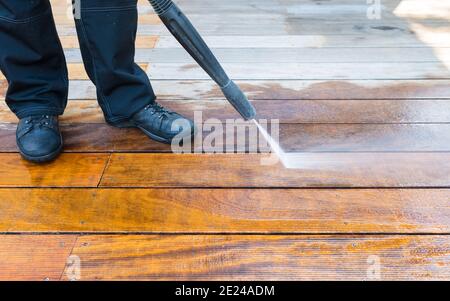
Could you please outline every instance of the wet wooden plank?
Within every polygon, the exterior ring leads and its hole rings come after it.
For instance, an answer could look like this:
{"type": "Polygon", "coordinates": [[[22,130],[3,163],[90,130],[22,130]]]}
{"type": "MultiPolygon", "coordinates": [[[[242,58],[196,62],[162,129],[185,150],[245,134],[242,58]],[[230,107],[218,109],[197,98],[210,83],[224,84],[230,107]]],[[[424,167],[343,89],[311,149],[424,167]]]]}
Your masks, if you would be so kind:
{"type": "MultiPolygon", "coordinates": [[[[252,100],[265,99],[269,100],[278,99],[284,100],[291,99],[404,99],[433,98],[450,98],[450,80],[366,80],[362,81],[352,80],[287,80],[283,81],[275,80],[257,81],[252,80],[248,81],[236,81],[252,100]]],[[[184,99],[188,100],[197,99],[209,100],[224,99],[222,92],[216,84],[209,80],[182,81],[172,80],[164,81],[152,80],[153,86],[160,99],[184,99]]],[[[96,99],[96,94],[93,85],[89,82],[72,81],[69,97],[73,99],[96,99]]]]}
{"type": "Polygon", "coordinates": [[[187,187],[262,188],[275,187],[284,188],[307,187],[450,187],[450,153],[298,153],[283,156],[283,164],[277,161],[275,156],[269,158],[264,154],[113,154],[100,184],[103,187],[187,187]]]}
{"type": "Polygon", "coordinates": [[[31,235],[0,235],[0,280],[5,281],[37,281],[52,280],[50,281],[60,280],[66,265],[66,262],[75,243],[77,235],[47,235],[43,236],[31,235]]]}
{"type": "MultiPolygon", "coordinates": [[[[337,99],[343,100],[374,99],[450,99],[450,80],[322,80],[246,80],[237,82],[252,100],[274,100],[278,99],[283,100],[314,99],[330,100],[337,99]]],[[[159,98],[169,100],[179,99],[190,100],[196,99],[207,100],[224,99],[223,95],[215,83],[210,80],[153,80],[152,84],[159,98]]],[[[96,91],[94,85],[89,81],[80,81],[74,80],[70,82],[69,99],[73,100],[80,99],[96,99],[96,91]]],[[[6,80],[0,80],[0,97],[4,99],[8,85],[6,80]]]]}
{"type": "Polygon", "coordinates": [[[7,154],[0,154],[0,172],[2,176],[0,179],[0,187],[97,187],[109,156],[108,154],[64,154],[59,157],[57,161],[42,165],[33,164],[22,159],[19,154],[15,153],[7,154]]]}
{"type": "Polygon", "coordinates": [[[442,152],[446,152],[450,151],[450,143],[444,142],[450,140],[450,136],[446,133],[450,132],[450,124],[399,124],[395,125],[387,124],[367,124],[363,125],[355,124],[315,124],[303,125],[285,124],[280,126],[280,144],[283,149],[288,152],[369,152],[392,152],[401,151],[425,152],[429,151],[442,152]]]}
{"type": "MultiPolygon", "coordinates": [[[[280,124],[279,141],[282,148],[288,152],[450,152],[450,124],[280,124]]],[[[139,129],[118,129],[105,124],[63,124],[61,128],[65,142],[64,152],[172,152],[171,146],[156,142],[148,138],[139,129]]],[[[261,152],[268,152],[269,148],[264,137],[258,133],[256,126],[243,124],[226,133],[225,124],[207,123],[198,136],[191,149],[208,153],[261,152]],[[220,133],[222,128],[223,134],[216,137],[214,147],[208,139],[213,132],[220,133]],[[254,146],[248,136],[250,132],[256,144],[254,146]],[[233,145],[234,149],[227,148],[227,145],[233,145]],[[216,127],[211,131],[211,126],[216,127]]],[[[0,152],[17,152],[15,141],[15,124],[0,124],[0,137],[2,141],[0,152]]],[[[273,133],[269,125],[269,132],[273,133]]]]}
{"type": "Polygon", "coordinates": [[[323,236],[225,236],[221,235],[141,236],[128,236],[82,236],[77,242],[72,254],[77,254],[82,261],[82,280],[229,280],[361,280],[448,280],[450,276],[449,262],[450,240],[448,236],[323,236]]]}
{"type": "Polygon", "coordinates": [[[244,189],[98,189],[94,191],[90,189],[0,189],[0,232],[10,233],[25,232],[97,232],[188,233],[350,233],[425,233],[444,234],[450,231],[449,215],[450,211],[450,189],[408,189],[404,190],[368,189],[305,189],[264,189],[258,190],[244,189]]]}
{"type": "MultiPolygon", "coordinates": [[[[248,81],[236,81],[251,100],[258,100],[262,99],[271,100],[277,99],[284,100],[295,99],[321,99],[325,100],[336,99],[344,100],[349,99],[393,99],[450,98],[450,80],[332,80],[273,80],[257,81],[252,80],[248,81]]],[[[216,84],[210,80],[152,80],[152,84],[159,98],[168,100],[179,99],[190,100],[194,99],[211,100],[224,99],[222,92],[216,84]]],[[[70,86],[69,99],[96,99],[95,87],[89,81],[72,81],[70,86]]],[[[0,96],[2,90],[0,81],[0,96]]]]}
{"type": "MultiPolygon", "coordinates": [[[[257,111],[259,119],[278,119],[280,123],[334,123],[356,123],[360,124],[375,123],[450,123],[450,99],[410,99],[388,100],[373,99],[367,100],[279,100],[275,99],[271,100],[261,99],[252,102],[257,111]]],[[[226,100],[208,100],[160,99],[161,104],[190,118],[201,113],[202,120],[218,119],[224,122],[228,119],[237,119],[241,117],[226,100]]],[[[63,124],[92,123],[105,123],[103,114],[96,100],[70,100],[64,114],[60,119],[63,124]]],[[[18,119],[9,109],[4,101],[0,99],[0,123],[17,123],[18,119]]]]}

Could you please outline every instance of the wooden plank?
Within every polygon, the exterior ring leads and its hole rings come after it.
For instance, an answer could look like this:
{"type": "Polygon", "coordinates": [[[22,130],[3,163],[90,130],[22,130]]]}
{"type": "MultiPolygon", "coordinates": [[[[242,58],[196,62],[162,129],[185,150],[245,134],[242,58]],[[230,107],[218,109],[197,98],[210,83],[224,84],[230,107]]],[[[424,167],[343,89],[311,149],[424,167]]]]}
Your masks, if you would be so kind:
{"type": "MultiPolygon", "coordinates": [[[[71,63],[66,67],[68,67],[68,71],[69,79],[72,80],[87,80],[89,79],[84,67],[85,66],[81,63],[71,63]]],[[[141,64],[137,64],[144,70],[147,70],[148,66],[148,64],[144,63],[139,63],[141,64]]]]}
{"type": "Polygon", "coordinates": [[[196,235],[128,236],[82,236],[77,242],[72,254],[79,255],[82,265],[82,280],[170,280],[174,281],[191,280],[319,280],[446,280],[450,279],[449,259],[450,249],[450,238],[446,236],[285,236],[250,236],[196,235]]]}
{"type": "MultiPolygon", "coordinates": [[[[61,124],[84,123],[105,123],[104,117],[102,112],[96,100],[89,100],[87,101],[69,101],[66,109],[64,115],[60,117],[61,124]]],[[[5,100],[0,100],[0,123],[17,123],[18,119],[9,109],[4,101],[5,100]]],[[[0,129],[5,128],[0,125],[0,129]]]]}
{"type": "MultiPolygon", "coordinates": [[[[162,23],[160,19],[157,15],[153,14],[142,14],[144,15],[139,15],[139,23],[142,24],[146,24],[155,25],[160,24],[162,23]]],[[[55,13],[54,16],[55,22],[58,24],[70,25],[74,25],[75,23],[72,17],[69,17],[64,11],[60,13],[55,13]]]]}
{"type": "Polygon", "coordinates": [[[450,190],[426,189],[387,190],[379,189],[305,189],[270,189],[266,190],[236,189],[100,189],[93,191],[89,189],[0,189],[0,199],[4,200],[0,205],[0,232],[11,233],[34,232],[96,232],[120,233],[127,232],[152,233],[347,233],[425,233],[444,234],[450,231],[449,215],[450,211],[450,190]]]}
{"type": "MultiPolygon", "coordinates": [[[[323,80],[247,80],[237,82],[253,101],[262,99],[271,100],[279,99],[283,100],[314,99],[331,100],[335,99],[346,100],[350,99],[354,100],[361,99],[371,100],[376,99],[450,99],[450,80],[323,80]]],[[[160,99],[172,100],[177,99],[191,100],[195,99],[210,100],[224,99],[223,95],[215,83],[210,80],[152,80],[153,86],[160,99]]],[[[78,81],[74,80],[70,82],[69,99],[96,99],[96,91],[94,85],[89,81],[78,81]]],[[[4,98],[8,85],[6,81],[0,79],[0,98],[4,98]]]]}
{"type": "MultiPolygon", "coordinates": [[[[450,153],[299,153],[285,156],[284,161],[288,169],[279,162],[275,164],[267,165],[267,155],[247,154],[113,154],[99,186],[106,187],[217,187],[256,188],[277,187],[281,188],[308,187],[450,187],[450,153]]],[[[273,158],[269,163],[274,163],[273,158]]]]}
{"type": "MultiPolygon", "coordinates": [[[[450,124],[320,124],[280,124],[280,145],[286,152],[450,152],[450,124]]],[[[105,124],[81,124],[65,124],[61,127],[65,143],[64,152],[172,152],[171,146],[162,144],[149,139],[139,129],[118,129],[105,124]]],[[[209,153],[229,153],[236,152],[229,149],[226,145],[232,145],[241,152],[267,152],[269,148],[264,137],[258,133],[254,125],[250,126],[243,124],[242,130],[225,131],[225,124],[209,123],[204,125],[203,132],[199,126],[198,142],[194,144],[192,149],[209,153]],[[208,127],[214,125],[217,134],[221,126],[224,132],[217,138],[213,148],[208,142],[202,143],[212,133],[208,127]],[[252,146],[248,137],[249,132],[253,133],[255,141],[260,141],[260,146],[256,145],[252,146]]],[[[2,141],[0,152],[17,152],[15,141],[15,124],[0,124],[0,137],[2,141]]]]}
{"type": "MultiPolygon", "coordinates": [[[[450,98],[450,80],[345,80],[273,80],[259,81],[236,81],[252,100],[265,99],[271,100],[276,99],[286,100],[291,99],[406,99],[431,98],[450,98]]],[[[188,100],[197,99],[209,100],[224,99],[222,92],[216,84],[210,80],[181,81],[173,80],[152,80],[153,86],[160,99],[184,99],[188,100]]],[[[69,99],[96,99],[95,87],[89,81],[71,81],[69,95],[69,99]]],[[[0,81],[0,96],[2,85],[0,81]]]]}
{"type": "MultiPolygon", "coordinates": [[[[445,63],[398,63],[394,62],[388,63],[333,63],[332,65],[328,63],[270,63],[257,64],[225,63],[222,66],[228,71],[231,78],[238,80],[338,80],[346,79],[349,80],[363,80],[422,79],[450,79],[450,72],[445,63]]],[[[197,64],[157,63],[150,63],[150,72],[148,72],[151,79],[168,80],[201,80],[210,79],[209,75],[197,64]]]]}
{"type": "MultiPolygon", "coordinates": [[[[450,99],[421,99],[387,100],[374,99],[368,100],[272,100],[260,99],[252,102],[256,108],[259,119],[277,119],[282,123],[334,123],[357,123],[362,124],[377,123],[450,123],[450,99]]],[[[194,112],[201,112],[203,121],[214,118],[224,122],[228,119],[236,119],[241,117],[226,100],[190,100],[176,99],[172,100],[162,99],[159,103],[190,118],[194,118],[194,112]]],[[[69,102],[64,114],[60,119],[63,124],[94,123],[105,123],[103,114],[96,100],[73,100],[69,102]]],[[[10,111],[5,102],[0,99],[0,123],[18,123],[17,117],[10,111]]]]}
{"type": "Polygon", "coordinates": [[[293,124],[285,124],[280,126],[280,145],[287,152],[403,152],[427,152],[431,151],[446,152],[450,151],[450,144],[443,141],[450,141],[450,124],[399,124],[395,125],[387,124],[307,124],[303,125],[293,124]]]}
{"type": "MultiPolygon", "coordinates": [[[[411,27],[415,24],[422,24],[429,28],[440,27],[442,32],[448,34],[446,27],[445,19],[437,18],[422,19],[417,23],[417,19],[396,17],[392,18],[382,18],[378,20],[340,16],[336,18],[332,15],[316,17],[298,17],[294,15],[279,14],[270,12],[258,13],[251,11],[236,13],[225,13],[189,14],[189,18],[203,36],[222,36],[230,38],[234,36],[268,36],[272,37],[283,36],[313,36],[319,38],[322,34],[332,38],[326,45],[332,47],[340,47],[338,41],[347,36],[359,36],[355,40],[359,46],[364,45],[376,47],[389,45],[406,47],[427,47],[426,43],[417,38],[411,27]],[[399,40],[398,45],[389,40],[395,34],[399,40]],[[338,36],[335,40],[332,36],[338,36]],[[384,41],[379,37],[384,37],[384,41]]],[[[138,24],[138,35],[159,35],[170,38],[171,34],[163,24],[155,17],[142,10],[139,18],[148,19],[138,24]]],[[[56,24],[61,35],[75,35],[75,24],[70,20],[64,20],[64,22],[56,24]]],[[[435,46],[441,45],[443,47],[450,44],[444,40],[431,44],[435,46]]]]}
{"type": "MultiPolygon", "coordinates": [[[[275,36],[265,36],[261,35],[255,36],[243,36],[238,34],[231,36],[205,36],[204,38],[207,44],[213,48],[309,48],[321,48],[326,47],[339,48],[343,47],[346,48],[350,47],[355,48],[380,47],[423,47],[427,48],[442,47],[450,47],[450,42],[448,39],[440,40],[436,39],[425,42],[414,35],[397,35],[388,37],[381,35],[331,35],[327,36],[321,35],[297,35],[275,36]]],[[[178,48],[182,46],[177,42],[173,36],[161,36],[157,43],[156,48],[178,48]]],[[[450,31],[446,31],[444,36],[450,35],[450,31]]]]}
{"type": "MultiPolygon", "coordinates": [[[[68,63],[67,66],[68,72],[68,76],[70,80],[87,80],[89,79],[84,67],[83,63],[68,63]]],[[[143,70],[147,70],[149,64],[145,63],[140,63],[138,64],[143,70]]],[[[5,80],[5,76],[0,72],[0,81],[5,80]]]]}
{"type": "MultiPolygon", "coordinates": [[[[256,81],[236,81],[252,100],[267,99],[271,100],[276,99],[286,100],[291,99],[396,99],[439,98],[450,98],[450,80],[444,80],[328,80],[276,80],[256,81]]],[[[161,81],[153,80],[152,83],[160,98],[170,99],[224,99],[223,95],[215,83],[211,81],[161,81]]],[[[78,82],[73,84],[79,88],[78,92],[71,95],[71,99],[96,98],[90,84],[78,82]]]]}
{"type": "MultiPolygon", "coordinates": [[[[212,18],[204,15],[193,21],[200,33],[204,36],[232,36],[236,35],[251,36],[260,36],[263,32],[265,36],[312,35],[317,36],[322,35],[329,36],[334,35],[377,36],[381,36],[387,39],[397,37],[404,37],[404,40],[415,41],[414,47],[421,47],[426,48],[424,43],[420,43],[411,27],[411,22],[406,22],[401,18],[390,20],[383,19],[379,20],[322,20],[306,19],[284,17],[271,14],[253,14],[249,13],[241,14],[228,14],[224,13],[218,18],[217,16],[212,18]],[[252,17],[258,21],[247,20],[248,17],[252,17]],[[234,21],[234,23],[225,21],[229,19],[234,21]]],[[[139,24],[137,34],[141,36],[149,35],[166,36],[171,36],[171,34],[163,24],[157,25],[151,25],[139,24]]],[[[57,24],[57,29],[61,37],[62,36],[76,35],[76,30],[74,24],[57,24]]],[[[446,21],[439,19],[425,19],[419,22],[428,28],[446,28],[446,21]]]]}
{"type": "Polygon", "coordinates": [[[28,281],[59,280],[65,268],[67,259],[75,243],[77,235],[48,235],[44,236],[28,235],[0,235],[0,281],[28,281]]]}
{"type": "Polygon", "coordinates": [[[92,187],[96,187],[101,177],[109,156],[108,154],[64,154],[59,157],[57,161],[43,165],[33,164],[21,159],[19,154],[0,154],[0,172],[2,176],[0,179],[0,187],[92,187]]]}
{"type": "MultiPolygon", "coordinates": [[[[224,3],[216,1],[206,4],[200,0],[179,0],[178,3],[186,12],[193,13],[205,14],[210,11],[207,9],[213,6],[225,13],[241,13],[244,11],[260,11],[264,12],[268,11],[285,14],[295,14],[299,16],[320,15],[326,15],[342,13],[347,15],[352,14],[361,17],[366,17],[366,12],[369,4],[347,0],[338,0],[328,3],[318,2],[314,0],[283,1],[281,6],[279,1],[273,0],[249,0],[244,2],[237,0],[231,0],[224,3]]],[[[437,0],[429,0],[426,5],[420,0],[404,0],[402,2],[405,9],[414,8],[419,8],[438,13],[443,13],[437,10],[447,9],[450,4],[437,0]]],[[[395,17],[395,14],[390,13],[395,11],[399,4],[399,0],[385,0],[382,4],[383,13],[389,13],[383,16],[390,17],[395,17]]]]}
{"type": "MultiPolygon", "coordinates": [[[[373,37],[378,36],[388,39],[396,37],[402,37],[405,41],[409,40],[414,47],[425,47],[425,43],[420,43],[411,27],[411,23],[400,18],[390,20],[386,19],[376,20],[325,20],[292,18],[274,14],[254,14],[250,12],[244,12],[246,13],[232,14],[223,13],[219,16],[216,15],[212,17],[208,15],[196,16],[197,19],[192,20],[200,33],[204,36],[260,36],[263,32],[265,36],[283,36],[294,35],[299,36],[310,35],[317,36],[322,35],[326,36],[337,35],[352,35],[361,37],[364,35],[373,37]]],[[[142,36],[146,35],[171,36],[171,34],[163,24],[157,25],[151,25],[139,24],[137,34],[142,36]]],[[[441,28],[441,32],[446,33],[446,22],[442,19],[423,19],[419,23],[431,29],[436,28],[441,28]]],[[[74,24],[57,24],[57,29],[61,36],[72,35],[76,35],[76,30],[74,24]]]]}
{"type": "MultiPolygon", "coordinates": [[[[146,49],[153,48],[154,48],[159,37],[155,36],[137,36],[135,45],[137,49],[146,48],[146,49]]],[[[79,39],[75,36],[60,36],[60,40],[62,44],[63,48],[75,48],[79,49],[80,48],[78,40],[79,39]]]]}
{"type": "MultiPolygon", "coordinates": [[[[263,63],[267,62],[278,63],[297,63],[304,62],[311,63],[318,62],[322,63],[365,62],[431,62],[440,63],[443,61],[450,61],[450,48],[437,48],[433,49],[421,48],[366,48],[362,49],[356,48],[302,48],[254,48],[250,49],[230,48],[214,48],[213,51],[221,63],[263,63]],[[439,56],[435,55],[438,51],[439,56]]],[[[140,62],[173,63],[185,64],[194,62],[193,58],[183,49],[177,48],[170,48],[166,49],[136,49],[135,61],[140,62]]],[[[71,63],[79,63],[83,61],[79,49],[65,49],[66,60],[71,63]]]]}

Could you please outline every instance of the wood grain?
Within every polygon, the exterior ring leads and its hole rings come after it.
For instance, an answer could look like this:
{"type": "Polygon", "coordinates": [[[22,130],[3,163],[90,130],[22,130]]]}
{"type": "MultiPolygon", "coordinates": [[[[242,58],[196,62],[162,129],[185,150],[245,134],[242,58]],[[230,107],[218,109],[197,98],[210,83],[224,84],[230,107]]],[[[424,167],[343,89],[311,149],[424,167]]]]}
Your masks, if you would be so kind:
{"type": "Polygon", "coordinates": [[[126,154],[112,154],[111,159],[100,184],[103,187],[211,187],[251,187],[256,188],[281,187],[285,188],[302,187],[450,187],[450,153],[298,153],[289,157],[290,168],[286,168],[279,162],[273,165],[267,165],[267,155],[259,154],[126,154]]]}
{"type": "MultiPolygon", "coordinates": [[[[137,36],[136,39],[135,45],[136,49],[144,49],[142,48],[149,49],[154,48],[158,40],[158,36],[137,36]]],[[[79,43],[77,36],[60,36],[60,40],[62,45],[64,49],[76,48],[77,50],[80,48],[79,43]]]]}
{"type": "MultiPolygon", "coordinates": [[[[146,24],[155,25],[160,24],[162,23],[160,19],[157,15],[153,14],[142,14],[140,15],[139,16],[139,23],[142,24],[146,24]]],[[[60,25],[70,25],[74,26],[75,22],[74,22],[73,18],[64,13],[60,14],[56,13],[54,16],[55,22],[60,25]]]]}
{"type": "MultiPolygon", "coordinates": [[[[276,36],[266,36],[263,34],[256,36],[245,36],[237,32],[235,35],[229,36],[222,35],[212,36],[205,36],[204,38],[207,44],[213,48],[232,48],[236,47],[245,48],[318,48],[326,47],[337,48],[345,48],[349,47],[358,48],[397,47],[418,47],[431,48],[438,47],[446,48],[450,46],[450,42],[447,40],[434,39],[427,43],[419,38],[415,35],[405,35],[399,34],[395,36],[395,39],[390,39],[385,35],[370,35],[366,34],[358,35],[342,35],[338,34],[325,36],[321,34],[317,35],[313,35],[309,34],[301,35],[294,33],[284,36],[280,35],[276,36]]],[[[181,47],[173,36],[161,36],[155,48],[177,48],[181,47]]],[[[450,30],[445,28],[443,37],[448,37],[450,34],[450,30]]],[[[214,17],[219,19],[219,14],[214,17]]],[[[230,23],[230,20],[225,21],[230,23]]]]}
{"type": "MultiPolygon", "coordinates": [[[[67,63],[68,75],[70,80],[88,80],[89,78],[82,63],[69,63],[68,65],[67,63]]],[[[144,70],[148,70],[148,64],[146,63],[139,63],[138,65],[144,70]]],[[[0,72],[0,80],[5,80],[5,76],[0,72]]]]}
{"type": "MultiPolygon", "coordinates": [[[[450,152],[450,126],[446,124],[280,124],[279,129],[279,142],[284,151],[291,152],[450,152]]],[[[137,129],[118,129],[105,124],[81,124],[63,124],[61,128],[65,142],[65,152],[159,152],[168,153],[174,150],[171,146],[159,143],[148,138],[144,133],[137,129]]],[[[191,150],[209,153],[261,152],[266,154],[270,149],[265,138],[258,132],[255,126],[242,124],[242,130],[225,131],[225,125],[214,123],[204,124],[203,132],[200,127],[196,142],[192,144],[191,150]],[[216,126],[215,131],[223,129],[224,133],[217,138],[213,148],[207,137],[212,134],[207,126],[216,126]],[[260,141],[257,145],[252,144],[248,137],[250,131],[255,142],[260,141]],[[234,146],[233,150],[228,146],[234,146]]],[[[0,146],[0,152],[18,152],[15,139],[16,124],[0,124],[0,138],[2,142],[0,146]]]]}
{"type": "MultiPolygon", "coordinates": [[[[180,0],[176,1],[199,30],[232,77],[239,83],[257,109],[259,118],[280,120],[280,144],[287,153],[285,164],[263,165],[264,154],[171,154],[170,146],[154,142],[135,129],[117,129],[106,125],[96,101],[96,90],[84,71],[73,19],[67,16],[67,0],[50,0],[68,63],[70,85],[69,106],[61,119],[66,151],[56,162],[40,166],[25,162],[19,157],[15,143],[15,118],[4,102],[8,84],[0,73],[0,214],[0,237],[0,280],[68,280],[70,271],[67,259],[70,254],[81,258],[81,280],[375,280],[370,273],[380,263],[380,280],[450,280],[449,204],[450,178],[450,31],[448,20],[449,5],[445,1],[383,0],[382,19],[374,20],[367,17],[368,4],[347,0],[325,1],[232,0],[224,1],[180,0]]],[[[138,0],[139,19],[135,61],[152,76],[152,85],[162,104],[191,117],[194,111],[203,111],[203,120],[214,118],[221,120],[238,117],[219,89],[180,46],[153,11],[147,0],[138,0]]]]}
{"type": "Polygon", "coordinates": [[[48,235],[44,236],[28,235],[0,235],[0,281],[39,281],[50,280],[52,281],[59,280],[64,270],[67,259],[74,245],[77,236],[73,235],[48,235]]]}
{"type": "MultiPolygon", "coordinates": [[[[399,63],[395,62],[387,63],[359,63],[355,62],[317,63],[270,63],[255,64],[229,63],[224,63],[223,66],[229,73],[230,77],[237,80],[385,80],[408,79],[450,79],[450,73],[446,62],[416,63],[399,63]]],[[[168,80],[206,80],[210,79],[209,75],[197,64],[189,63],[185,64],[173,63],[165,63],[151,62],[149,75],[151,79],[168,80]]]]}
{"type": "Polygon", "coordinates": [[[425,233],[444,234],[450,232],[449,218],[450,214],[450,189],[408,189],[404,190],[368,189],[270,189],[266,190],[236,189],[101,189],[94,190],[88,189],[0,189],[0,232],[16,233],[31,232],[92,232],[97,233],[101,232],[178,233],[365,233],[425,233]]]}
{"type": "Polygon", "coordinates": [[[64,154],[59,157],[57,161],[43,165],[39,165],[28,162],[21,158],[19,154],[0,154],[0,173],[2,176],[0,179],[0,187],[96,187],[100,179],[108,159],[108,154],[64,154]]]}
{"type": "MultiPolygon", "coordinates": [[[[285,100],[314,99],[331,100],[335,99],[344,100],[357,100],[364,99],[368,100],[379,99],[411,99],[450,98],[450,80],[444,80],[345,80],[268,80],[262,81],[248,80],[250,81],[236,81],[251,100],[272,100],[276,99],[285,100]]],[[[213,82],[209,80],[181,80],[152,80],[152,84],[157,94],[160,99],[210,100],[225,99],[219,87],[213,82]]],[[[69,95],[69,99],[96,99],[95,87],[88,81],[72,81],[69,95]]],[[[0,96],[2,91],[0,81],[0,96]]]]}
{"type": "MultiPolygon", "coordinates": [[[[450,99],[450,80],[444,80],[350,80],[345,81],[335,80],[270,80],[260,81],[250,80],[237,82],[252,100],[272,100],[276,99],[285,100],[314,99],[328,100],[391,99],[450,99]]],[[[219,87],[213,82],[209,80],[182,81],[172,80],[153,80],[152,83],[159,98],[168,100],[179,99],[191,100],[195,99],[210,100],[224,99],[219,87]]],[[[96,91],[94,85],[89,81],[84,81],[71,80],[68,99],[96,99],[96,91]]],[[[5,98],[6,91],[8,86],[7,82],[0,80],[0,98],[5,98]]]]}
{"type": "Polygon", "coordinates": [[[80,257],[82,265],[82,280],[171,280],[175,281],[190,280],[334,280],[371,280],[374,264],[380,263],[380,280],[448,280],[450,276],[449,262],[450,240],[448,236],[281,236],[236,236],[198,235],[128,236],[83,236],[79,238],[72,253],[80,257]]]}
{"type": "MultiPolygon", "coordinates": [[[[397,62],[401,62],[405,63],[412,62],[431,62],[440,63],[443,61],[450,61],[450,49],[438,47],[433,51],[427,48],[366,48],[362,49],[356,48],[285,48],[255,48],[245,49],[239,48],[237,44],[235,48],[213,48],[214,53],[221,63],[232,63],[253,64],[270,62],[277,63],[314,63],[353,62],[357,63],[372,62],[382,62],[386,63],[397,62]]],[[[159,48],[153,49],[146,44],[144,48],[138,48],[136,51],[135,60],[139,62],[172,63],[186,64],[194,62],[193,58],[182,48],[159,48]]],[[[78,49],[66,49],[65,52],[67,60],[72,63],[80,63],[82,59],[78,49]]],[[[137,40],[137,47],[144,43],[137,40]]]]}
{"type": "MultiPolygon", "coordinates": [[[[367,100],[363,99],[357,100],[286,100],[274,99],[270,100],[260,99],[252,102],[257,111],[259,119],[278,119],[280,123],[291,123],[316,124],[331,123],[335,124],[348,123],[368,124],[375,123],[450,123],[450,99],[410,99],[388,100],[373,99],[367,100]]],[[[194,118],[194,112],[201,112],[203,121],[210,119],[218,119],[224,122],[228,119],[237,119],[241,117],[226,100],[208,100],[196,99],[192,100],[176,99],[171,100],[163,99],[159,101],[162,105],[190,118],[194,118]]],[[[66,110],[60,120],[64,124],[95,123],[105,123],[103,114],[96,100],[73,100],[68,102],[66,110]]],[[[18,119],[9,109],[4,101],[0,100],[0,123],[17,123],[18,119]]]]}
{"type": "MultiPolygon", "coordinates": [[[[308,22],[300,18],[287,18],[282,16],[269,13],[263,14],[264,13],[255,14],[249,11],[238,14],[229,14],[223,13],[219,14],[195,14],[196,20],[194,20],[197,29],[205,36],[231,36],[235,35],[248,36],[258,36],[263,33],[266,36],[308,35],[319,36],[341,35],[366,36],[379,36],[383,37],[387,40],[400,36],[404,37],[404,40],[416,41],[415,48],[427,48],[425,43],[421,43],[417,38],[415,32],[411,30],[411,23],[401,18],[394,19],[390,20],[383,18],[379,20],[321,20],[308,18],[308,22]]],[[[139,24],[138,31],[138,35],[151,35],[170,36],[171,34],[163,24],[157,25],[151,25],[139,24]]],[[[444,33],[449,32],[446,30],[447,22],[443,19],[430,19],[421,19],[419,23],[428,28],[433,29],[440,28],[444,33]]],[[[57,28],[61,35],[75,35],[76,33],[74,24],[58,24],[57,28]]],[[[417,20],[410,20],[416,23],[417,20]]],[[[398,47],[397,44],[392,47],[398,47]]]]}

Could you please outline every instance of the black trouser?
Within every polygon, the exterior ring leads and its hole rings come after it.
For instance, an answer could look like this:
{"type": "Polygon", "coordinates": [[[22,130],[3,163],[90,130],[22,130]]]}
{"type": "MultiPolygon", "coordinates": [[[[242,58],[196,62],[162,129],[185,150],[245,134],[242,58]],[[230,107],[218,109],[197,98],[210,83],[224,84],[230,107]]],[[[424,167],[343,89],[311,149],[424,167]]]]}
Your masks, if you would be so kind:
{"type": "MultiPolygon", "coordinates": [[[[0,0],[0,68],[8,80],[9,86],[6,97],[6,102],[13,112],[20,118],[32,115],[62,115],[66,106],[68,91],[67,69],[63,50],[56,31],[49,0],[0,0]]],[[[89,77],[96,86],[98,100],[106,119],[112,123],[120,122],[128,119],[135,113],[156,99],[146,73],[134,62],[137,21],[137,0],[81,0],[81,18],[76,20],[76,26],[85,68],[89,77]]]]}

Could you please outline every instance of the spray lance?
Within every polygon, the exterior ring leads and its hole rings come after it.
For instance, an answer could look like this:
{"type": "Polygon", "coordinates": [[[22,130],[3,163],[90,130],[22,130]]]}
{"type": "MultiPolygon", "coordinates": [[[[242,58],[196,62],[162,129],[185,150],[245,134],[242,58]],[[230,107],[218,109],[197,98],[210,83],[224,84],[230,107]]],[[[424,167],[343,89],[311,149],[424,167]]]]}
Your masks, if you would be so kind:
{"type": "Polygon", "coordinates": [[[256,114],[255,109],[241,90],[228,76],[208,46],[183,12],[170,0],[148,0],[162,21],[172,34],[195,60],[209,75],[220,87],[225,97],[240,114],[246,120],[251,120],[255,118],[256,114]]]}

